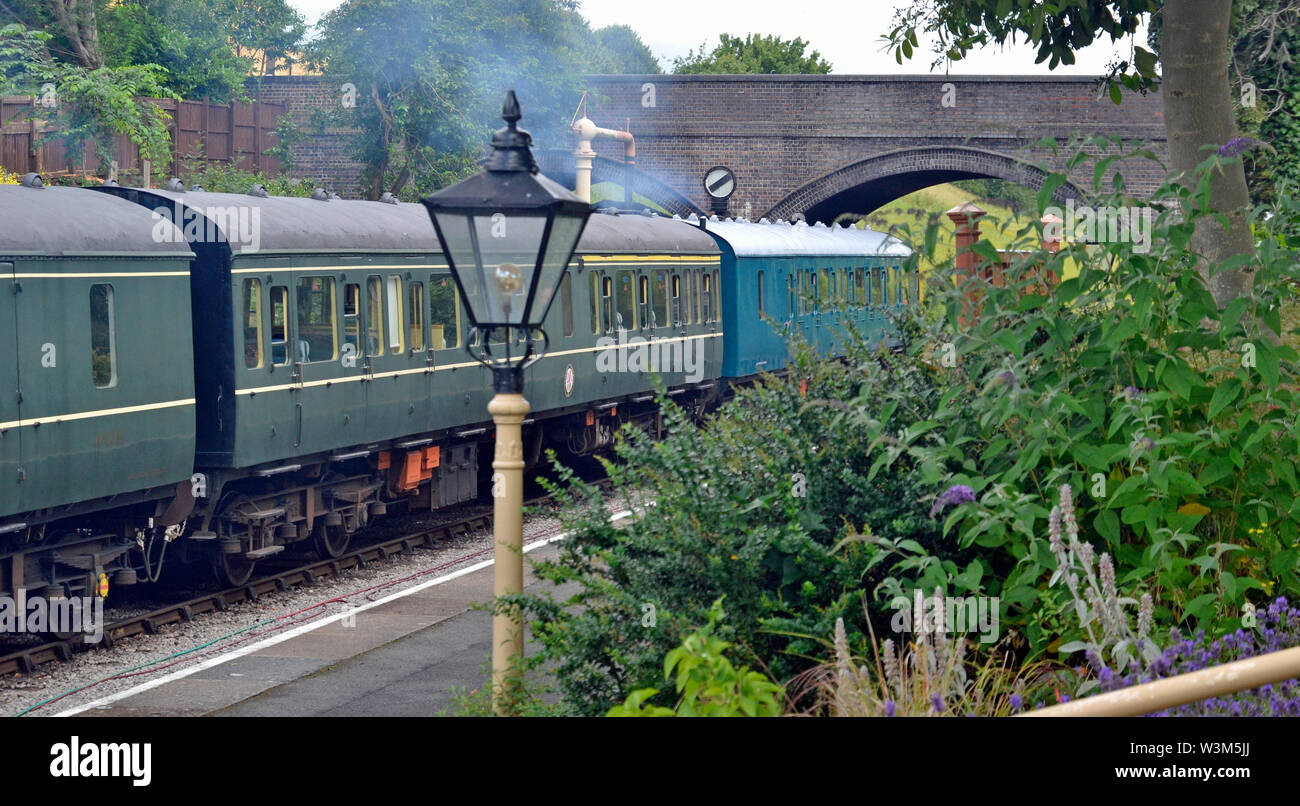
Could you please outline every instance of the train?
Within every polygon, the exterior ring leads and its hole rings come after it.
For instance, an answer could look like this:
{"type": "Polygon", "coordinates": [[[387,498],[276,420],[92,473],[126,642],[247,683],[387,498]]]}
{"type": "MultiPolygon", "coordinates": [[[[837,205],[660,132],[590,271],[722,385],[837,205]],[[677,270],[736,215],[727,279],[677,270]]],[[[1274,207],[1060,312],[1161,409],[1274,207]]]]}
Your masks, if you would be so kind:
{"type": "MultiPolygon", "coordinates": [[[[248,583],[260,561],[293,547],[340,557],[354,533],[397,505],[414,512],[452,506],[478,497],[493,426],[487,411],[491,373],[465,353],[471,328],[426,210],[419,204],[341,199],[320,190],[311,197],[275,197],[256,185],[246,194],[209,192],[172,180],[163,188],[49,186],[31,174],[20,184],[0,188],[0,363],[0,595],[106,596],[113,587],[159,581],[165,562],[200,563],[228,587],[248,583]]],[[[917,303],[919,285],[902,241],[877,231],[839,225],[668,217],[618,208],[593,211],[545,320],[550,350],[526,372],[525,460],[532,467],[549,447],[576,457],[606,449],[624,424],[662,427],[652,375],[676,403],[701,416],[734,386],[786,368],[790,352],[776,324],[793,325],[826,356],[838,353],[849,322],[873,340],[891,339],[891,310],[917,303]]]]}

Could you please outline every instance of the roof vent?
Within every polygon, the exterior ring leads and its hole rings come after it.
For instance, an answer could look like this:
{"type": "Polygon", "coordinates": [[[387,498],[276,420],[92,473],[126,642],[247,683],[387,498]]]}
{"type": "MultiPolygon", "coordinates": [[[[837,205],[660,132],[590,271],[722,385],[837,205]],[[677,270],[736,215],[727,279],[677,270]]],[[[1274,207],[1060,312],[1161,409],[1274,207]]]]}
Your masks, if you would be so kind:
{"type": "Polygon", "coordinates": [[[380,202],[394,205],[398,204],[398,199],[390,192],[385,191],[381,196],[379,200],[380,202]]]}
{"type": "Polygon", "coordinates": [[[184,193],[186,190],[184,183],[178,177],[170,177],[167,182],[165,188],[168,191],[184,193]]]}
{"type": "Polygon", "coordinates": [[[678,221],[682,220],[682,219],[679,214],[673,214],[672,219],[678,221]]]}
{"type": "Polygon", "coordinates": [[[44,187],[43,181],[39,173],[32,172],[25,175],[21,181],[20,186],[39,189],[44,187]]]}
{"type": "Polygon", "coordinates": [[[765,217],[761,217],[757,223],[764,225],[771,223],[769,219],[765,217]]]}
{"type": "Polygon", "coordinates": [[[655,217],[657,214],[648,207],[644,207],[640,212],[641,215],[648,217],[655,217]]]}
{"type": "Polygon", "coordinates": [[[106,187],[120,187],[119,182],[115,179],[110,178],[104,181],[103,186],[106,187]]]}
{"type": "Polygon", "coordinates": [[[342,200],[342,197],[334,191],[329,191],[329,200],[342,200]]]}
{"type": "Polygon", "coordinates": [[[205,192],[205,188],[201,185],[197,185],[191,188],[191,192],[205,192]]]}
{"type": "Polygon", "coordinates": [[[324,201],[329,201],[329,194],[322,188],[317,187],[314,190],[311,197],[313,200],[324,201]]]}
{"type": "Polygon", "coordinates": [[[824,222],[820,221],[817,221],[814,225],[815,227],[825,229],[827,228],[827,226],[824,222]]]}
{"type": "Polygon", "coordinates": [[[270,194],[262,184],[255,183],[248,192],[248,195],[260,198],[268,198],[270,194]]]}
{"type": "Polygon", "coordinates": [[[778,218],[775,223],[778,224],[783,224],[790,223],[786,221],[786,220],[782,218],[778,218]]]}

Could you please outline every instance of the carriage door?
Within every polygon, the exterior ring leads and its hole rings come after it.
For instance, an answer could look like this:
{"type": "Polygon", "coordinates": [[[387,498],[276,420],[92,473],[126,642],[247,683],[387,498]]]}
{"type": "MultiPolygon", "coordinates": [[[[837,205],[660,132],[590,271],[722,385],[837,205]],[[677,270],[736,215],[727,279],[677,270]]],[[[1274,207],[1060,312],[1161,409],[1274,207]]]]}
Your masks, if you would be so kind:
{"type": "MultiPolygon", "coordinates": [[[[19,426],[21,403],[19,376],[20,356],[16,355],[17,349],[17,329],[16,325],[19,288],[12,263],[0,263],[0,287],[5,298],[0,300],[0,347],[10,354],[0,357],[0,526],[3,526],[3,513],[21,510],[21,430],[19,426]]],[[[6,581],[0,583],[0,591],[5,588],[6,581]]]]}

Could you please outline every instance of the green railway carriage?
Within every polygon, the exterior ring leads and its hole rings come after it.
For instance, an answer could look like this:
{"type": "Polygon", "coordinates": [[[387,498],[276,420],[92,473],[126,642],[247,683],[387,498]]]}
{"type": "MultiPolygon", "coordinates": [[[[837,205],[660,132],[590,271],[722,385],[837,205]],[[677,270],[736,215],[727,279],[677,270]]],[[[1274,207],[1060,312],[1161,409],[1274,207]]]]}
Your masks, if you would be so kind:
{"type": "MultiPolygon", "coordinates": [[[[279,198],[187,191],[104,189],[150,209],[157,219],[174,222],[194,253],[191,289],[198,473],[203,489],[191,513],[186,551],[207,551],[228,583],[246,579],[256,561],[310,536],[323,553],[338,554],[354,531],[395,501],[426,508],[453,504],[478,494],[480,444],[490,439],[490,373],[464,351],[471,330],[426,212],[419,205],[317,198],[279,198]]],[[[619,423],[654,418],[649,371],[658,369],[674,395],[697,405],[714,395],[722,351],[716,245],[703,232],[659,218],[601,216],[589,225],[547,318],[549,355],[528,370],[526,390],[534,411],[529,430],[530,459],[536,461],[546,440],[580,454],[608,445],[619,423]],[[660,350],[677,363],[654,361],[660,350]]]]}
{"type": "MultiPolygon", "coordinates": [[[[156,576],[166,555],[209,563],[229,585],[247,581],[258,561],[308,539],[326,557],[342,554],[352,533],[393,504],[430,510],[476,497],[486,474],[492,375],[466,352],[474,333],[425,209],[417,204],[341,200],[321,192],[307,199],[190,191],[174,180],[166,189],[0,187],[0,280],[13,291],[0,300],[0,343],[16,360],[0,360],[0,594],[34,586],[71,594],[156,576]]],[[[546,316],[547,353],[526,371],[525,461],[534,465],[547,445],[577,456],[607,447],[620,425],[660,426],[652,378],[658,375],[672,399],[698,413],[720,400],[723,382],[782,367],[786,347],[763,317],[795,323],[822,352],[834,355],[842,326],[850,320],[874,338],[887,338],[887,307],[906,304],[911,283],[899,271],[908,250],[877,232],[729,221],[690,222],[600,210],[592,215],[546,316]]]]}
{"type": "Polygon", "coordinates": [[[169,304],[188,295],[191,250],[165,223],[154,220],[148,212],[110,197],[30,182],[20,186],[0,186],[0,337],[7,355],[0,359],[0,593],[28,587],[75,592],[122,568],[137,536],[151,529],[190,481],[195,450],[190,306],[169,304]],[[38,549],[57,547],[56,561],[41,560],[38,549]],[[111,509],[113,518],[90,518],[111,509]]]}

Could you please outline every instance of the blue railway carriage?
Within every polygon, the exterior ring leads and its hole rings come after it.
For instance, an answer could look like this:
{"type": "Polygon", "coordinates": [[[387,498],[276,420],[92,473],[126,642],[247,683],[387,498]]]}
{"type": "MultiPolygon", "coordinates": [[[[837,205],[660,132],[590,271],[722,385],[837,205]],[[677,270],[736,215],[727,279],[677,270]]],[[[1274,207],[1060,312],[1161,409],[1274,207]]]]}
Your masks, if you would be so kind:
{"type": "Polygon", "coordinates": [[[870,229],[835,225],[718,219],[714,217],[700,223],[721,248],[721,281],[723,324],[727,333],[721,370],[724,378],[740,378],[783,368],[788,360],[787,346],[774,324],[794,324],[821,355],[834,356],[842,352],[847,326],[851,323],[872,342],[890,339],[891,328],[887,311],[920,301],[918,274],[904,270],[911,250],[896,238],[870,229]]]}
{"type": "Polygon", "coordinates": [[[0,595],[28,589],[51,597],[99,588],[111,577],[131,583],[136,578],[128,552],[160,547],[175,499],[188,490],[193,469],[195,400],[189,305],[167,303],[188,298],[192,252],[170,223],[157,221],[147,211],[109,197],[72,188],[43,187],[32,175],[20,186],[0,186],[0,339],[5,355],[0,360],[0,595]]]}

